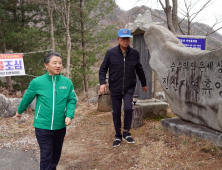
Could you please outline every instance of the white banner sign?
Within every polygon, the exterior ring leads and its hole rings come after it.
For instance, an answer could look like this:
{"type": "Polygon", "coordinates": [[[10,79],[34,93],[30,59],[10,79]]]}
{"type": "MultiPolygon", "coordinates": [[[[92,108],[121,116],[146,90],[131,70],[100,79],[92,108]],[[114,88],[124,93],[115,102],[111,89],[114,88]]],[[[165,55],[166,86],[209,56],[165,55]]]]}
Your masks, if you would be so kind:
{"type": "Polygon", "coordinates": [[[23,54],[21,53],[17,53],[19,54],[0,54],[0,77],[13,76],[25,75],[25,72],[23,58],[23,54]]]}

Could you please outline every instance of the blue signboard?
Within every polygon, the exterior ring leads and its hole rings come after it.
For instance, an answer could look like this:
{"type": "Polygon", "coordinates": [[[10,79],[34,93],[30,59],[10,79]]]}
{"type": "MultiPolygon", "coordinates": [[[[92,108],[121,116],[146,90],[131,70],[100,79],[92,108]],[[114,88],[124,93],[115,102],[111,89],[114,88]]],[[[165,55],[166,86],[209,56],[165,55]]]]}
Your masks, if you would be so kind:
{"type": "Polygon", "coordinates": [[[177,37],[186,47],[195,48],[197,48],[202,50],[206,50],[206,39],[200,38],[187,38],[187,37],[185,38],[181,37],[177,37]]]}

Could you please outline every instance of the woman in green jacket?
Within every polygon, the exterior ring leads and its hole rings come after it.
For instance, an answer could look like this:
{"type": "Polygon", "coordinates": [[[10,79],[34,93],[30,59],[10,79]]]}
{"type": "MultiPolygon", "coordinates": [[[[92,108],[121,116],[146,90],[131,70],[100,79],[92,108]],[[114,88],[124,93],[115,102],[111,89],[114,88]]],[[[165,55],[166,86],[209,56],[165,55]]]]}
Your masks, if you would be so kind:
{"type": "Polygon", "coordinates": [[[66,126],[71,124],[71,120],[73,119],[77,101],[77,98],[71,80],[61,75],[60,73],[62,69],[62,59],[60,54],[56,52],[50,52],[45,56],[44,60],[44,64],[47,69],[47,73],[41,76],[34,79],[30,82],[29,86],[18,107],[16,115],[19,119],[23,111],[25,111],[36,96],[36,101],[35,114],[33,126],[35,127],[35,132],[37,140],[39,144],[41,157],[40,162],[40,170],[55,170],[60,158],[63,143],[66,130],[66,126]]]}

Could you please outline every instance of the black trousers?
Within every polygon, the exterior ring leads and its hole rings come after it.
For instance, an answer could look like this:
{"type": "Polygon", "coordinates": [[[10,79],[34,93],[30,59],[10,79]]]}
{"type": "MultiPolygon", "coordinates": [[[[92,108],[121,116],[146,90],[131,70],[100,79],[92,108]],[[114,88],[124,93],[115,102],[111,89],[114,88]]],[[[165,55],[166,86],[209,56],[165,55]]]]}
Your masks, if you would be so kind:
{"type": "Polygon", "coordinates": [[[111,92],[112,105],[113,113],[113,121],[115,129],[116,134],[115,137],[121,139],[122,139],[122,136],[126,136],[130,136],[131,134],[129,132],[131,126],[132,120],[132,100],[134,92],[134,89],[129,89],[123,94],[119,93],[115,93],[111,92]],[[121,114],[122,98],[124,102],[124,122],[123,135],[122,134],[121,131],[121,114]]]}
{"type": "Polygon", "coordinates": [[[63,143],[66,132],[66,126],[65,128],[57,130],[47,130],[43,129],[35,128],[35,132],[36,136],[40,149],[40,170],[56,170],[56,166],[57,166],[60,159],[62,148],[63,143]]]}

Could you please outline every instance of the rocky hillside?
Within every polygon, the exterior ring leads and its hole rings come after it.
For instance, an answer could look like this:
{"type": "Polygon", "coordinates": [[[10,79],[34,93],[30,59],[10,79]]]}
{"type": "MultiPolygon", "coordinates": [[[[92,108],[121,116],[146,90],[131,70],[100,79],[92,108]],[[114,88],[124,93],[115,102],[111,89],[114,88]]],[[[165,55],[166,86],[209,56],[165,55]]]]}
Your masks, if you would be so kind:
{"type": "MultiPolygon", "coordinates": [[[[113,24],[117,25],[118,28],[122,28],[125,27],[126,24],[130,22],[134,22],[134,21],[139,13],[142,14],[144,14],[146,10],[151,9],[145,6],[140,6],[142,7],[136,7],[128,11],[126,11],[122,10],[118,7],[117,6],[113,14],[111,14],[110,18],[107,19],[102,21],[103,24],[113,24]]],[[[216,32],[207,37],[207,49],[210,50],[216,49],[222,47],[222,35],[216,32]]],[[[192,35],[199,35],[204,36],[208,33],[211,28],[207,25],[202,23],[195,23],[191,29],[192,35]]],[[[164,26],[167,27],[166,20],[166,16],[163,10],[151,10],[153,22],[164,22],[164,26]]],[[[185,26],[183,29],[185,33],[187,32],[187,28],[185,26]]],[[[111,41],[111,46],[115,45],[116,43],[114,40],[112,43],[111,41]]],[[[182,34],[182,33],[178,31],[178,34],[182,34]]],[[[179,18],[179,20],[180,22],[181,18],[179,18]]]]}

